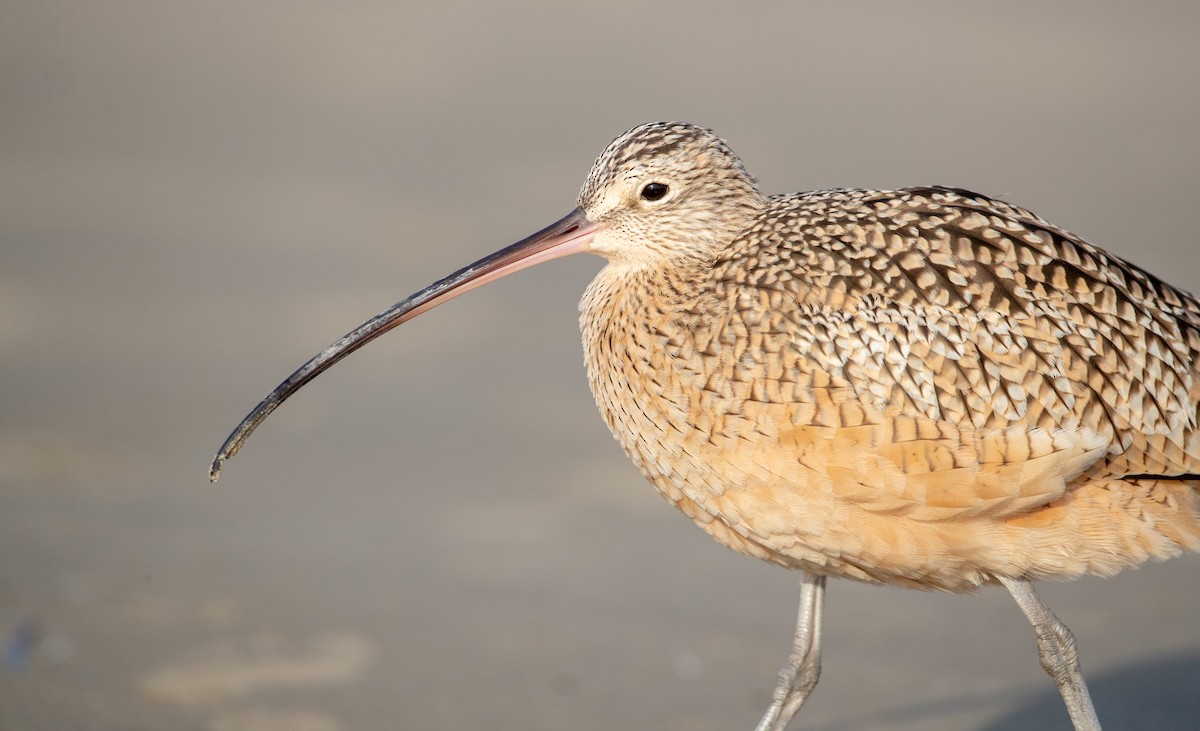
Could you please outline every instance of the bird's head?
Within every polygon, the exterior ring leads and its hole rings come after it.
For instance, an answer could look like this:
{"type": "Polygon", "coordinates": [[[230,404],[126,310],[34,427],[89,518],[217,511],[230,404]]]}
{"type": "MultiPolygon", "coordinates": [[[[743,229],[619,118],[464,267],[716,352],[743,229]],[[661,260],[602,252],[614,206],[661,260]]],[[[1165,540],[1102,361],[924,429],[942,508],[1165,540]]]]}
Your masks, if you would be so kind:
{"type": "Polygon", "coordinates": [[[655,265],[679,256],[704,256],[733,239],[767,203],[738,157],[723,140],[708,129],[685,123],[658,122],[638,126],[615,139],[596,160],[579,195],[578,208],[597,228],[588,248],[614,262],[655,265]]]}

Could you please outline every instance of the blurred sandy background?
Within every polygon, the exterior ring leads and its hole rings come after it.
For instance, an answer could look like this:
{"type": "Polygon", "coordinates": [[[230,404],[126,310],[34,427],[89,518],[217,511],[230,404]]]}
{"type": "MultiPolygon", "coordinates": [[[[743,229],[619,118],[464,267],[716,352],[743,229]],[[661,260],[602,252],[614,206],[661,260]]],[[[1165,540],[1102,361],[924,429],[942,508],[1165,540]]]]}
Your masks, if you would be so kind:
{"type": "MultiPolygon", "coordinates": [[[[1003,195],[1193,291],[1200,288],[1196,203],[1200,188],[1200,11],[1191,3],[815,3],[611,2],[567,7],[564,3],[8,2],[0,8],[0,349],[0,729],[339,731],[382,729],[751,729],[764,707],[792,632],[796,577],[725,551],[659,500],[619,451],[594,411],[581,364],[574,304],[601,261],[579,257],[520,274],[420,318],[332,370],[277,413],[210,487],[206,462],[234,423],[286,374],[337,336],[413,290],[567,212],[592,160],[612,137],[641,121],[682,118],[718,129],[771,193],[823,187],[947,183],[1003,195]]],[[[949,597],[832,582],[827,605],[825,674],[797,729],[1067,729],[1059,698],[1036,662],[1032,633],[1006,594],[949,597]]],[[[1078,636],[1098,707],[1109,728],[1194,729],[1200,714],[1200,559],[1189,557],[1106,580],[1044,587],[1045,596],[1078,636]]]]}

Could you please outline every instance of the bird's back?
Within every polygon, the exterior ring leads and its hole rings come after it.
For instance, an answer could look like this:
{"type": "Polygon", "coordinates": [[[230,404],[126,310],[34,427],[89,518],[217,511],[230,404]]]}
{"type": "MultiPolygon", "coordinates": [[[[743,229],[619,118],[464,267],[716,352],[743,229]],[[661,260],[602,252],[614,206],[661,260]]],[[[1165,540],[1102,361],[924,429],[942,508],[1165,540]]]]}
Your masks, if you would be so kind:
{"type": "Polygon", "coordinates": [[[810,368],[824,370],[852,385],[863,399],[887,409],[986,428],[1002,428],[1016,422],[1044,428],[1088,426],[1108,439],[1107,475],[1200,473],[1200,442],[1197,438],[1197,407],[1200,397],[1200,300],[1024,210],[974,193],[939,187],[894,191],[828,191],[776,198],[767,214],[716,261],[709,286],[716,290],[766,293],[771,306],[745,308],[742,312],[791,311],[799,315],[787,335],[810,368]],[[795,340],[812,338],[806,348],[795,340]]]}
{"type": "Polygon", "coordinates": [[[774,197],[753,224],[705,265],[682,272],[605,272],[583,300],[585,344],[593,390],[614,432],[641,469],[667,496],[727,545],[770,560],[856,578],[962,590],[998,574],[1037,577],[1105,573],[1200,546],[1200,432],[1196,426],[1200,391],[1200,301],[1018,207],[965,191],[938,187],[890,191],[833,190],[774,197]]]}

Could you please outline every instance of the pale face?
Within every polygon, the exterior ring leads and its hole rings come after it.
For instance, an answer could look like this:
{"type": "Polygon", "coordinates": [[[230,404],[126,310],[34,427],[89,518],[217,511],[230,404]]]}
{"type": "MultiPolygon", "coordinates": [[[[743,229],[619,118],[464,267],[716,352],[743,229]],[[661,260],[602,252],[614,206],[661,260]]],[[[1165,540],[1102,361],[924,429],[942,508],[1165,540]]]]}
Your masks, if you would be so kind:
{"type": "Polygon", "coordinates": [[[676,255],[694,256],[724,244],[745,227],[749,218],[766,204],[738,159],[718,137],[699,127],[670,123],[657,123],[639,127],[616,139],[595,162],[579,197],[579,205],[589,220],[600,227],[588,248],[616,263],[650,265],[672,259],[676,255]]]}

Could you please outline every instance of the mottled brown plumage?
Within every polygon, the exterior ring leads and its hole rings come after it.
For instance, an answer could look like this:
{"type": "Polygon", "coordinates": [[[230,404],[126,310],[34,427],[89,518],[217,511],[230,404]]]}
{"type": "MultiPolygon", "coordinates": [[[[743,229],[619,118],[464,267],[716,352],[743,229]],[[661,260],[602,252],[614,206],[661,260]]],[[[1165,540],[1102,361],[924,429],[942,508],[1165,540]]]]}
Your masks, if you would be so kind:
{"type": "Polygon", "coordinates": [[[297,371],[251,413],[218,454],[212,475],[277,404],[336,361],[379,334],[461,292],[536,262],[586,250],[609,259],[580,302],[588,379],[603,416],[630,458],[662,495],[723,544],[746,554],[805,571],[797,639],[760,731],[782,730],[817,681],[822,583],[826,575],[960,593],[988,583],[1005,585],[1035,627],[1042,663],[1057,682],[1077,729],[1099,729],[1069,632],[1032,591],[1029,580],[1103,575],[1200,547],[1200,301],[1023,209],[968,191],[931,186],[892,191],[832,190],[765,198],[730,147],[708,130],[677,122],[636,127],[615,140],[596,161],[580,194],[578,209],[556,224],[419,292],[350,333],[297,371]]]}
{"type": "MultiPolygon", "coordinates": [[[[1200,302],[1020,208],[966,191],[930,187],[890,191],[836,190],[762,198],[734,158],[706,151],[715,138],[695,128],[662,124],[630,132],[635,139],[678,132],[691,138],[648,160],[645,151],[616,143],[594,168],[591,181],[629,177],[638,183],[666,175],[704,177],[714,157],[748,200],[733,199],[737,223],[725,237],[651,256],[616,257],[588,289],[580,309],[591,386],[607,423],[630,457],[662,494],[725,545],[750,555],[820,574],[962,592],[1003,575],[1032,579],[1109,573],[1200,547],[1200,444],[1196,409],[1200,399],[1200,302]]],[[[596,196],[590,181],[580,198],[584,211],[596,196]]]]}

